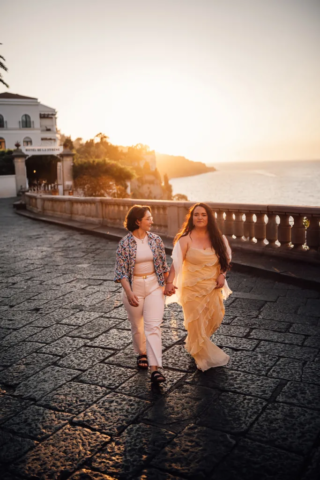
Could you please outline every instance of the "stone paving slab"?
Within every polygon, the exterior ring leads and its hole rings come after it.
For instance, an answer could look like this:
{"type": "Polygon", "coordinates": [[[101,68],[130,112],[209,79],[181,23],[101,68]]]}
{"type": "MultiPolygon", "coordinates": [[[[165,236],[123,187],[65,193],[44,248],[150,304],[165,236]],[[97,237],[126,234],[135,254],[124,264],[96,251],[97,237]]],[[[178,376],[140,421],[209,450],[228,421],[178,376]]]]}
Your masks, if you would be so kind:
{"type": "Polygon", "coordinates": [[[39,372],[28,379],[19,384],[15,391],[15,395],[20,396],[27,399],[38,400],[45,395],[65,383],[72,380],[80,374],[80,371],[62,368],[52,365],[39,372]]]}
{"type": "Polygon", "coordinates": [[[13,463],[11,467],[12,472],[27,478],[46,478],[50,471],[50,479],[56,479],[65,478],[73,472],[110,440],[110,437],[87,429],[67,426],[48,439],[41,443],[23,457],[18,461],[13,463]]]}
{"type": "Polygon", "coordinates": [[[176,303],[166,307],[162,326],[164,371],[168,382],[160,388],[152,387],[147,371],[138,371],[131,341],[130,325],[122,302],[121,287],[112,282],[116,242],[13,215],[10,202],[0,200],[1,243],[0,250],[0,480],[32,480],[36,478],[91,480],[175,480],[180,479],[251,480],[318,480],[320,460],[320,419],[319,414],[320,382],[320,324],[318,291],[238,271],[231,271],[229,282],[234,293],[226,303],[226,317],[213,340],[230,355],[229,365],[201,373],[184,348],[185,334],[182,309],[176,303]]]}
{"type": "MultiPolygon", "coordinates": [[[[257,420],[259,416],[267,405],[265,401],[259,398],[252,397],[248,395],[244,395],[228,392],[224,392],[217,396],[215,402],[212,402],[206,410],[201,416],[197,423],[200,425],[209,427],[232,434],[246,433],[251,425],[257,420]]],[[[266,427],[269,428],[269,423],[266,427]]]]}
{"type": "Polygon", "coordinates": [[[67,424],[72,415],[61,412],[56,412],[52,410],[45,409],[39,406],[33,405],[10,419],[3,424],[2,428],[12,433],[26,437],[26,436],[39,441],[43,440],[62,427],[67,424]]]}
{"type": "Polygon", "coordinates": [[[185,428],[189,423],[195,423],[211,404],[215,403],[217,396],[217,392],[204,389],[201,391],[201,395],[198,394],[199,389],[194,395],[195,387],[186,386],[184,391],[179,390],[171,392],[167,397],[161,399],[151,408],[147,410],[143,417],[144,421],[169,429],[170,431],[179,432],[185,428]]]}
{"type": "Polygon", "coordinates": [[[12,397],[8,395],[1,394],[0,399],[0,425],[6,421],[23,410],[30,406],[30,402],[12,397]]]}
{"type": "Polygon", "coordinates": [[[279,381],[273,379],[231,370],[220,367],[219,368],[211,369],[204,373],[196,372],[194,376],[190,378],[189,382],[195,385],[200,385],[218,389],[222,391],[241,393],[265,399],[269,399],[275,390],[279,385],[279,381]]]}
{"type": "Polygon", "coordinates": [[[54,363],[57,361],[57,357],[54,355],[48,355],[40,353],[34,353],[24,358],[10,367],[6,368],[3,372],[0,373],[0,383],[11,386],[17,386],[24,381],[49,365],[54,363]]]}
{"type": "Polygon", "coordinates": [[[182,432],[167,446],[163,450],[151,463],[156,467],[167,470],[172,473],[180,474],[187,478],[193,479],[197,478],[202,479],[206,479],[215,466],[231,451],[235,444],[234,438],[224,433],[215,431],[205,427],[201,427],[194,425],[190,425],[182,432]]]}
{"type": "Polygon", "coordinates": [[[214,472],[211,480],[232,480],[236,479],[243,480],[294,480],[300,478],[300,473],[302,469],[303,460],[300,456],[259,443],[246,439],[241,439],[237,446],[231,453],[219,466],[214,472]]]}
{"type": "Polygon", "coordinates": [[[134,375],[136,375],[135,371],[114,365],[100,363],[89,369],[79,377],[79,381],[90,384],[103,386],[112,389],[119,387],[123,383],[134,375]]]}
{"type": "Polygon", "coordinates": [[[249,431],[248,437],[264,443],[268,443],[280,448],[299,454],[305,454],[312,449],[312,447],[319,434],[320,422],[320,416],[315,416],[312,410],[284,404],[277,403],[268,405],[265,410],[249,431]]]}
{"type": "Polygon", "coordinates": [[[156,401],[162,397],[164,393],[173,389],[181,380],[185,378],[185,373],[167,369],[164,369],[164,373],[166,378],[166,381],[161,388],[161,390],[151,384],[149,376],[146,371],[145,374],[141,374],[133,376],[119,386],[117,389],[118,392],[128,395],[141,398],[147,400],[151,402],[156,401]]]}
{"type": "Polygon", "coordinates": [[[3,348],[0,354],[0,366],[9,366],[14,364],[29,354],[39,350],[39,348],[43,346],[43,343],[31,342],[22,342],[17,344],[12,347],[7,347],[3,348]]]}
{"type": "Polygon", "coordinates": [[[73,420],[75,424],[85,426],[102,432],[111,435],[115,435],[120,433],[151,405],[149,402],[120,394],[112,392],[98,401],[92,406],[76,417],[73,420]]]}
{"type": "Polygon", "coordinates": [[[38,401],[38,404],[48,408],[65,412],[69,412],[75,415],[79,414],[108,393],[108,389],[94,385],[90,385],[74,382],[69,382],[59,387],[38,401]]]}
{"type": "Polygon", "coordinates": [[[165,447],[173,440],[175,434],[166,430],[141,423],[140,424],[130,425],[120,437],[116,437],[113,442],[108,443],[106,447],[92,459],[91,464],[92,468],[124,480],[130,478],[141,471],[146,463],[148,463],[165,447]]]}
{"type": "Polygon", "coordinates": [[[99,472],[93,471],[86,468],[82,469],[75,473],[70,477],[68,478],[75,480],[116,480],[115,478],[110,476],[111,475],[106,475],[99,472]]]}
{"type": "Polygon", "coordinates": [[[28,451],[35,447],[38,444],[33,440],[15,435],[1,429],[0,434],[0,455],[1,469],[0,471],[4,471],[6,464],[12,464],[12,462],[23,455],[28,451]]]}

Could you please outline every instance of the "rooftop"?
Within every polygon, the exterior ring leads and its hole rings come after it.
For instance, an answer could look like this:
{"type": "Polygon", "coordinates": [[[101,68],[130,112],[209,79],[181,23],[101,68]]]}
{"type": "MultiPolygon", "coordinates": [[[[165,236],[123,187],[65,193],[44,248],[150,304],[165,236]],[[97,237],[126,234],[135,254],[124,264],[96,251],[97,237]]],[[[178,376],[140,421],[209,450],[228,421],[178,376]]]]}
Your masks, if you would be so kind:
{"type": "Polygon", "coordinates": [[[20,99],[24,99],[37,100],[37,98],[33,97],[24,96],[17,94],[15,94],[7,92],[2,92],[4,93],[0,93],[0,98],[5,99],[15,99],[19,100],[20,99]]]}

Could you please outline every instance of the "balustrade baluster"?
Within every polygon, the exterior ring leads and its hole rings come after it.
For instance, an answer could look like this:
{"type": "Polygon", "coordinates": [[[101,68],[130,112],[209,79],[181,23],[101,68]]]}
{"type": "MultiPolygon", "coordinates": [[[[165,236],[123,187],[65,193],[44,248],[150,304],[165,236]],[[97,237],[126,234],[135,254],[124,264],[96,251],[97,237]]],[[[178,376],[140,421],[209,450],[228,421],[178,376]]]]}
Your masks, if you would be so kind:
{"type": "Polygon", "coordinates": [[[234,235],[235,235],[237,239],[241,240],[244,235],[244,228],[243,213],[239,212],[236,212],[235,214],[234,229],[234,235]]]}
{"type": "Polygon", "coordinates": [[[117,223],[117,221],[119,214],[119,206],[116,204],[114,204],[113,208],[113,212],[112,221],[113,225],[117,223]]]}
{"type": "Polygon", "coordinates": [[[315,250],[317,251],[320,247],[320,227],[319,225],[320,217],[311,217],[310,220],[310,224],[307,230],[307,244],[310,249],[315,250]]]}
{"type": "Polygon", "coordinates": [[[254,235],[257,240],[257,244],[263,246],[265,245],[266,233],[266,229],[265,214],[263,213],[258,213],[257,215],[256,213],[257,220],[255,223],[255,227],[254,232],[255,230],[255,235],[254,235]]]}
{"type": "Polygon", "coordinates": [[[167,221],[168,211],[167,207],[164,207],[162,211],[162,232],[167,235],[168,233],[168,223],[167,221]]]}
{"type": "Polygon", "coordinates": [[[220,230],[223,235],[225,232],[225,227],[224,212],[220,211],[218,211],[217,214],[217,223],[220,230]]]}
{"type": "Polygon", "coordinates": [[[152,213],[154,221],[153,228],[152,228],[155,233],[159,231],[159,211],[158,207],[153,207],[152,209],[152,213]]]}
{"type": "Polygon", "coordinates": [[[276,219],[277,219],[277,215],[273,214],[268,214],[268,222],[266,226],[266,238],[269,242],[268,246],[271,247],[276,247],[276,243],[275,243],[278,239],[278,225],[276,219]]]}
{"type": "Polygon", "coordinates": [[[253,219],[253,213],[247,213],[245,214],[246,218],[244,224],[244,236],[245,236],[247,240],[252,241],[252,240],[254,236],[254,231],[255,223],[253,219]]]}
{"type": "Polygon", "coordinates": [[[305,243],[306,237],[306,231],[304,223],[304,217],[299,215],[300,216],[294,216],[294,224],[292,228],[291,235],[291,241],[294,246],[295,250],[302,250],[305,243]]]}
{"type": "Polygon", "coordinates": [[[121,219],[120,221],[120,225],[123,226],[125,219],[127,213],[129,209],[129,206],[125,205],[124,204],[122,211],[121,219]]]}
{"type": "Polygon", "coordinates": [[[291,228],[292,228],[290,224],[290,215],[286,214],[281,214],[279,215],[280,219],[280,223],[278,227],[278,239],[281,244],[282,249],[283,248],[288,248],[290,247],[291,237],[291,228]]]}
{"type": "Polygon", "coordinates": [[[233,212],[228,211],[227,213],[226,211],[226,217],[224,225],[224,234],[229,238],[231,238],[233,234],[234,222],[233,216],[233,212]]]}

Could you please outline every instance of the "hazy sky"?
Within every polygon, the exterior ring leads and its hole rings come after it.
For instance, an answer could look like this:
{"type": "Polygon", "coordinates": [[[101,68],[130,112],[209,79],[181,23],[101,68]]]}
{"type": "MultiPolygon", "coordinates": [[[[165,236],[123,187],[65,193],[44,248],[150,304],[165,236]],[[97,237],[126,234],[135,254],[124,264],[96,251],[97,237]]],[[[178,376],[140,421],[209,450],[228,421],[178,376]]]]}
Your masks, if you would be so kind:
{"type": "Polygon", "coordinates": [[[112,143],[123,145],[144,143],[162,153],[178,154],[209,163],[239,160],[311,159],[320,158],[320,0],[27,0],[1,0],[0,54],[5,57],[9,72],[4,74],[12,93],[37,97],[43,103],[58,110],[58,125],[62,132],[87,139],[102,131],[109,136],[112,143]]]}

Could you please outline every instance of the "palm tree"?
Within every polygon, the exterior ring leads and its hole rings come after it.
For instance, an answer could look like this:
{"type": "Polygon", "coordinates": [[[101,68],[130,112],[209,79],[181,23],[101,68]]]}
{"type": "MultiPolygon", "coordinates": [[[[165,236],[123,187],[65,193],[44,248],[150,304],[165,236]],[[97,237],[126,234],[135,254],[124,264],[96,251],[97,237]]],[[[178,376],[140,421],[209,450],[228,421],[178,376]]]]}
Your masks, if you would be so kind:
{"type": "Polygon", "coordinates": [[[109,138],[109,137],[102,133],[99,133],[94,137],[99,139],[101,143],[103,142],[107,142],[109,138]]]}
{"type": "MultiPolygon", "coordinates": [[[[4,57],[0,55],[0,69],[2,69],[6,71],[8,71],[8,69],[4,63],[3,64],[2,60],[5,61],[5,58],[4,57]]],[[[3,80],[2,75],[0,72],[0,83],[4,84],[8,89],[9,87],[9,85],[3,80]]],[[[0,45],[2,45],[1,43],[0,45]]]]}

